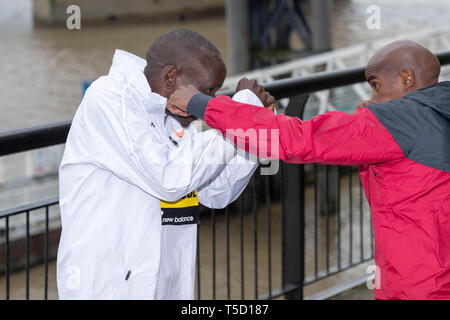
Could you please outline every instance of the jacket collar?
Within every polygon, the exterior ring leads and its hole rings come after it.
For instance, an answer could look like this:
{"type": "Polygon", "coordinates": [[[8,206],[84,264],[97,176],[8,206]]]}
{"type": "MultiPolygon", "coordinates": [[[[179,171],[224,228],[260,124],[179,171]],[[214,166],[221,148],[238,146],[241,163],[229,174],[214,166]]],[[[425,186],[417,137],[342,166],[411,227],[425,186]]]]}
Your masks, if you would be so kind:
{"type": "MultiPolygon", "coordinates": [[[[146,60],[128,52],[117,49],[114,55],[112,65],[108,74],[124,84],[124,86],[129,88],[132,87],[138,92],[143,104],[146,109],[147,113],[155,119],[160,119],[162,127],[165,127],[169,135],[176,129],[179,130],[181,127],[179,123],[172,117],[166,117],[165,111],[166,107],[167,99],[152,91],[146,77],[143,72],[146,65],[146,60]]],[[[195,127],[192,123],[190,126],[183,129],[188,130],[195,130],[195,127]]]]}
{"type": "Polygon", "coordinates": [[[152,92],[149,84],[143,72],[146,65],[146,60],[131,53],[122,50],[116,49],[110,70],[109,75],[116,78],[120,81],[124,82],[125,86],[130,86],[135,88],[139,92],[148,111],[153,112],[164,113],[166,105],[167,99],[156,93],[152,92]]]}

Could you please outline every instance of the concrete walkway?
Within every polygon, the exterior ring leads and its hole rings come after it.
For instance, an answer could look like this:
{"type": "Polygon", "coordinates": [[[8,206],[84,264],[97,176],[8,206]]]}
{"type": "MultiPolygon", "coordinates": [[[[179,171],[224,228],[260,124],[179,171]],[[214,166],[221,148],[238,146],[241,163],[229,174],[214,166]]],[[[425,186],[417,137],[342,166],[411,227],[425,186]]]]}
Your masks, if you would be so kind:
{"type": "Polygon", "coordinates": [[[329,300],[374,300],[373,293],[373,291],[367,288],[365,284],[360,286],[359,286],[347,291],[332,298],[329,300]]]}

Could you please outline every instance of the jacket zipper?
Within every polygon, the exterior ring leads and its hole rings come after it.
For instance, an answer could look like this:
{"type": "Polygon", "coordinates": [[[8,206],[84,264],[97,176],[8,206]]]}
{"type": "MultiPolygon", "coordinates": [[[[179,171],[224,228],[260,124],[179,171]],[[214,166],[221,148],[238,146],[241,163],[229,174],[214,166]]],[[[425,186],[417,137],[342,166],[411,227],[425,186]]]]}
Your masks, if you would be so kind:
{"type": "Polygon", "coordinates": [[[128,281],[134,269],[135,265],[135,261],[139,252],[140,252],[147,235],[148,232],[150,228],[150,226],[149,224],[146,228],[144,233],[143,234],[137,249],[134,254],[132,259],[130,260],[129,269],[126,274],[125,276],[125,280],[128,281]]]}

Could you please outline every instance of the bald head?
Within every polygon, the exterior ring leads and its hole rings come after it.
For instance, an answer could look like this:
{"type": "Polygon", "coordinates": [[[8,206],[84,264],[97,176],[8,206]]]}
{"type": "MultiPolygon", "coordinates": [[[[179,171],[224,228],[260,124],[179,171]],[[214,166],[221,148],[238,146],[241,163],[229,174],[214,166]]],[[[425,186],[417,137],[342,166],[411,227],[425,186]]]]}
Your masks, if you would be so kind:
{"type": "Polygon", "coordinates": [[[376,52],[369,61],[366,70],[366,77],[372,88],[372,93],[371,103],[383,102],[403,97],[407,93],[421,89],[437,83],[440,72],[440,64],[436,56],[428,50],[417,43],[412,41],[396,41],[385,46],[376,52]]]}
{"type": "Polygon", "coordinates": [[[417,43],[416,42],[404,40],[405,41],[396,41],[385,46],[375,53],[373,57],[368,61],[367,70],[373,69],[378,70],[386,70],[395,73],[399,73],[405,70],[410,70],[415,73],[416,81],[418,86],[428,86],[432,84],[437,83],[440,72],[440,64],[436,56],[428,50],[417,43]]]}
{"type": "MultiPolygon", "coordinates": [[[[226,68],[220,53],[216,47],[209,41],[199,34],[193,31],[181,29],[177,29],[166,33],[159,37],[150,47],[146,55],[147,65],[145,72],[150,83],[152,90],[160,90],[166,80],[166,74],[169,69],[176,72],[177,77],[183,76],[185,80],[199,87],[212,78],[218,73],[222,76],[226,75],[226,68]]],[[[201,90],[206,88],[197,88],[201,90]]]]}
{"type": "MultiPolygon", "coordinates": [[[[226,76],[226,68],[220,53],[216,47],[204,37],[190,30],[178,29],[164,34],[157,39],[150,47],[146,55],[147,65],[144,72],[152,91],[157,93],[165,98],[169,98],[172,93],[181,85],[193,85],[202,93],[212,96],[220,89],[226,76]]],[[[183,126],[187,126],[196,118],[193,116],[183,118],[174,115],[183,126]]]]}

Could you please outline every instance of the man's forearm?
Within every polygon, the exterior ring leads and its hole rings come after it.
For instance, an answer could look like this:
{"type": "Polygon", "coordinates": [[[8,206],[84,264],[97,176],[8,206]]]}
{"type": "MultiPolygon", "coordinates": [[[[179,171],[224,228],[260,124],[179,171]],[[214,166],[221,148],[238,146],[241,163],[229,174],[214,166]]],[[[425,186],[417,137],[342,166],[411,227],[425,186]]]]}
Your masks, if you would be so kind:
{"type": "Polygon", "coordinates": [[[281,115],[276,116],[269,110],[246,104],[238,103],[225,96],[218,96],[212,99],[205,99],[196,96],[188,105],[188,112],[202,118],[211,127],[217,129],[239,147],[262,158],[280,159],[291,163],[317,163],[350,165],[374,163],[393,160],[404,156],[401,150],[386,128],[379,122],[377,118],[369,109],[364,107],[360,108],[352,115],[343,112],[335,111],[322,114],[305,121],[298,118],[281,115]]]}
{"type": "Polygon", "coordinates": [[[218,96],[214,98],[200,94],[196,94],[189,102],[187,106],[187,111],[192,114],[202,119],[211,127],[220,130],[224,136],[228,138],[240,148],[264,158],[277,158],[284,159],[283,152],[280,155],[278,134],[271,134],[275,131],[278,133],[279,129],[277,121],[277,116],[270,110],[253,105],[237,102],[225,96],[218,96]],[[267,150],[277,150],[274,154],[267,150]],[[273,148],[272,142],[277,147],[273,148]]]}

